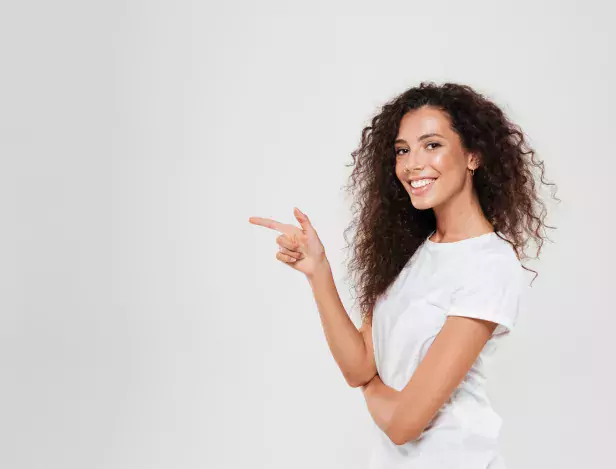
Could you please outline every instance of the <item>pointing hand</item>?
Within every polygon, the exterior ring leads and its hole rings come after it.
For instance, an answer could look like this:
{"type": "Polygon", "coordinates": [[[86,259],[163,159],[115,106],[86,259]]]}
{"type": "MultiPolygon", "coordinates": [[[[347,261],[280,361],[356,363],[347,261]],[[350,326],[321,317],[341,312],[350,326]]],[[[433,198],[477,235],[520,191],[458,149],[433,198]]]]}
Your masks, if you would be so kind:
{"type": "Polygon", "coordinates": [[[324,248],[315,230],[307,216],[301,212],[298,208],[294,208],[294,215],[302,228],[299,228],[293,225],[279,222],[271,219],[258,217],[250,217],[249,222],[253,224],[263,226],[277,231],[283,233],[275,239],[279,246],[279,250],[276,255],[276,258],[309,277],[313,276],[327,261],[324,248]]]}

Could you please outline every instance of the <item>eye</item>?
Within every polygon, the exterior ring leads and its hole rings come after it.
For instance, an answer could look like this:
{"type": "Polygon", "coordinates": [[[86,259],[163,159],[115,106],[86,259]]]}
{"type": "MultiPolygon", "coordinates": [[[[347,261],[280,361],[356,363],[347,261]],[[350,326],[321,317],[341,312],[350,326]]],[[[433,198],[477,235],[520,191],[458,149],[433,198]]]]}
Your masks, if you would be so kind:
{"type": "Polygon", "coordinates": [[[440,143],[436,142],[431,142],[427,144],[427,148],[428,147],[431,145],[436,145],[435,149],[437,147],[443,146],[440,143]]]}
{"type": "Polygon", "coordinates": [[[396,149],[395,153],[396,155],[400,155],[400,151],[403,151],[408,152],[408,149],[403,148],[400,148],[396,149]]]}

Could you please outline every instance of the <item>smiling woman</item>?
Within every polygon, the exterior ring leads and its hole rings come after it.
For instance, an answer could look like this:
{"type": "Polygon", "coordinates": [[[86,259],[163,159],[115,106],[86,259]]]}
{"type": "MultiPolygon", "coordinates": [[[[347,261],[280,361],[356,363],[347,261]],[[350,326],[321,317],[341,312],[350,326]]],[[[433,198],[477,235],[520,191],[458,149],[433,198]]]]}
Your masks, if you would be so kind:
{"type": "Polygon", "coordinates": [[[294,214],[301,228],[269,219],[252,217],[249,222],[279,231],[277,259],[307,276],[315,299],[329,348],[349,385],[363,391],[369,413],[374,419],[376,432],[370,468],[459,469],[504,469],[504,463],[497,444],[502,419],[492,408],[486,390],[486,363],[493,355],[500,340],[514,329],[524,288],[523,245],[532,237],[542,246],[545,210],[537,195],[533,170],[539,167],[543,184],[543,165],[526,144],[523,133],[493,103],[466,85],[421,83],[388,103],[363,131],[360,147],[352,153],[354,166],[348,187],[355,196],[353,254],[348,270],[355,275],[363,325],[357,330],[340,300],[323,245],[308,217],[296,208],[294,214]]]}
{"type": "Polygon", "coordinates": [[[361,146],[352,153],[354,166],[349,187],[355,197],[355,218],[349,228],[356,230],[349,270],[355,276],[364,329],[370,329],[376,374],[373,378],[353,384],[362,388],[369,412],[377,425],[370,468],[412,467],[418,469],[494,469],[505,468],[497,440],[502,420],[492,408],[486,390],[486,363],[491,359],[501,338],[509,334],[517,321],[521,297],[525,290],[522,260],[527,239],[533,238],[541,249],[546,214],[535,187],[534,170],[540,169],[540,182],[545,184],[543,164],[527,144],[522,131],[505,116],[499,107],[467,85],[422,83],[385,104],[362,134],[361,146]]]}

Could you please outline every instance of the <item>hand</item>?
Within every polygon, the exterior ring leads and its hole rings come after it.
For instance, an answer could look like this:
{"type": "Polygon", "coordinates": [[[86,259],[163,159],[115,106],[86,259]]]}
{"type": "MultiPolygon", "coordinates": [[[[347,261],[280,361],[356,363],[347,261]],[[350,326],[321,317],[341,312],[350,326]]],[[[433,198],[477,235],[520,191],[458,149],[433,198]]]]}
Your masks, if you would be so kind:
{"type": "Polygon", "coordinates": [[[263,226],[277,231],[283,233],[275,239],[280,248],[275,257],[282,262],[303,273],[308,277],[312,277],[317,272],[324,266],[328,264],[324,248],[315,230],[307,216],[295,207],[294,214],[301,227],[301,229],[293,225],[281,223],[277,221],[265,218],[257,217],[250,217],[249,222],[253,224],[263,226]]]}

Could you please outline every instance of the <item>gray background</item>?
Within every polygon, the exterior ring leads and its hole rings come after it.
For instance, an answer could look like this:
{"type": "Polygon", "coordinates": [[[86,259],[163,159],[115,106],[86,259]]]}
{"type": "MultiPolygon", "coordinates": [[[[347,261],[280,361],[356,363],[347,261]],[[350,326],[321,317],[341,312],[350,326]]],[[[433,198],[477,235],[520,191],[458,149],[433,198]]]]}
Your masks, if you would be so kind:
{"type": "Polygon", "coordinates": [[[526,264],[538,271],[514,333],[507,339],[490,371],[489,393],[504,422],[501,438],[508,468],[606,468],[613,458],[614,426],[613,372],[615,312],[611,295],[616,243],[612,239],[614,152],[613,98],[607,85],[614,82],[613,39],[609,35],[613,14],[610,2],[408,2],[317,2],[189,2],[177,1],[3,2],[0,12],[1,85],[0,90],[0,208],[4,218],[0,235],[0,468],[366,468],[374,428],[359,389],[348,388],[328,349],[308,283],[302,275],[275,259],[277,233],[248,223],[248,216],[263,216],[293,223],[293,205],[309,214],[326,247],[341,296],[356,324],[360,321],[349,289],[342,232],[349,220],[349,202],[341,191],[362,127],[386,100],[423,80],[466,82],[495,100],[523,128],[546,165],[548,179],[557,183],[561,205],[549,202],[552,243],[544,245],[540,261],[526,264]]]}

